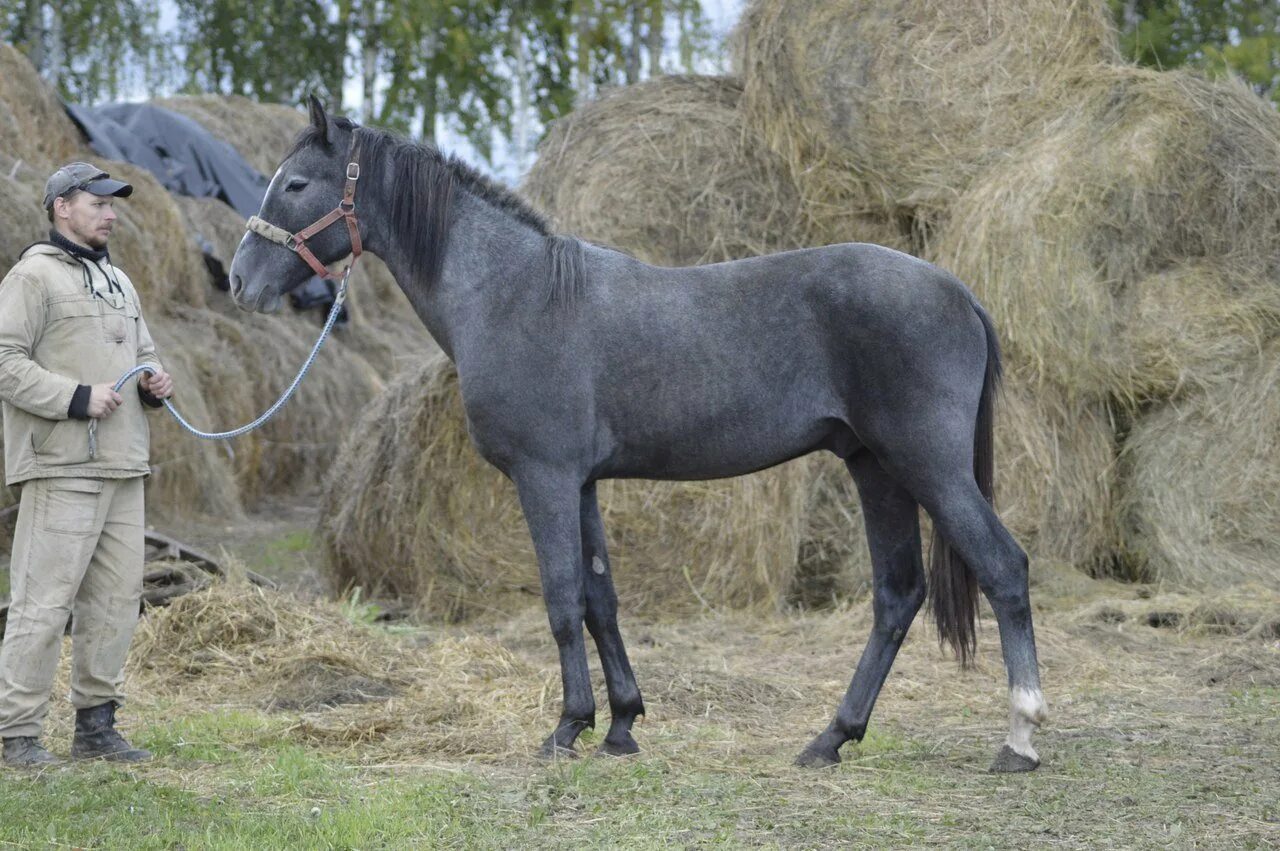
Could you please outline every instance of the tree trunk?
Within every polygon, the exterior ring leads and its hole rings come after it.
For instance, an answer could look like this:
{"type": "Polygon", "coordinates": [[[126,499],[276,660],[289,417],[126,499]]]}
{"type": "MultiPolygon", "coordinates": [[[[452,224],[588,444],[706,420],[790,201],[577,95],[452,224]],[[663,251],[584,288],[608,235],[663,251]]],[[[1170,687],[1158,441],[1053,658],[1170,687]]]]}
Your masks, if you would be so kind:
{"type": "Polygon", "coordinates": [[[576,36],[576,57],[575,70],[572,82],[576,102],[581,105],[590,97],[592,84],[591,71],[591,49],[592,45],[591,30],[592,21],[590,11],[591,4],[586,0],[574,0],[574,13],[576,36]]]}
{"type": "Polygon", "coordinates": [[[377,0],[365,0],[362,4],[362,25],[363,42],[362,61],[362,122],[371,123],[375,114],[374,105],[378,55],[377,44],[377,0]]]}
{"type": "Polygon", "coordinates": [[[642,41],[642,3],[638,0],[632,0],[629,7],[629,40],[626,46],[625,69],[625,81],[627,85],[633,85],[640,81],[642,41]]]}
{"type": "Polygon", "coordinates": [[[333,102],[331,108],[334,113],[344,114],[345,65],[352,24],[352,0],[340,0],[337,7],[336,40],[337,55],[343,58],[336,63],[335,76],[336,85],[330,94],[333,102]]]}
{"type": "Polygon", "coordinates": [[[27,44],[27,56],[39,74],[44,72],[46,59],[44,42],[43,11],[44,3],[39,0],[28,0],[25,11],[25,17],[23,25],[25,40],[27,44]]]}
{"type": "Polygon", "coordinates": [[[530,143],[529,135],[530,115],[532,107],[532,93],[530,60],[527,42],[521,28],[513,28],[514,52],[516,63],[514,85],[513,145],[517,174],[523,177],[529,165],[530,143]]]}
{"type": "Polygon", "coordinates": [[[685,73],[693,73],[693,53],[694,49],[693,40],[693,13],[686,8],[680,8],[679,15],[680,36],[679,43],[681,67],[685,73]]]}
{"type": "Polygon", "coordinates": [[[665,24],[664,7],[664,0],[649,0],[649,25],[647,43],[649,62],[649,78],[655,78],[662,74],[662,59],[665,45],[664,28],[665,24]]]}
{"type": "Polygon", "coordinates": [[[438,112],[438,102],[439,80],[437,76],[430,75],[424,87],[423,100],[423,112],[420,130],[420,137],[422,141],[434,144],[436,140],[436,124],[438,112]]]}
{"type": "Polygon", "coordinates": [[[61,10],[55,5],[52,10],[52,18],[48,34],[49,44],[45,78],[55,90],[59,88],[61,74],[65,66],[66,59],[64,51],[65,47],[64,37],[62,29],[63,23],[61,10]]]}

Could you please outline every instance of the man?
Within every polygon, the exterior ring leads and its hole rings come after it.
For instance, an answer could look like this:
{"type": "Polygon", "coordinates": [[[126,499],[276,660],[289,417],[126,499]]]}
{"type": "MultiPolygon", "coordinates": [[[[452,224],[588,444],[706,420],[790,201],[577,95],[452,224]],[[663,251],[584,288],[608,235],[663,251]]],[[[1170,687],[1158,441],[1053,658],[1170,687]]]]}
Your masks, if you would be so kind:
{"type": "Polygon", "coordinates": [[[115,729],[115,710],[122,702],[123,668],[139,612],[144,560],[143,479],[149,472],[149,432],[143,406],[160,407],[173,390],[172,378],[161,369],[130,278],[110,263],[106,245],[115,222],[114,199],[130,196],[133,188],[88,163],[75,162],[58,169],[47,181],[44,202],[52,227],[48,241],[29,246],[0,284],[0,395],[3,411],[6,484],[22,488],[10,569],[12,602],[0,651],[0,734],[5,764],[36,767],[59,761],[39,743],[66,625],[71,617],[73,645],[71,700],[77,711],[71,757],[135,761],[149,759],[149,752],[133,748],[115,729]],[[156,374],[139,376],[136,387],[119,394],[112,387],[121,375],[141,363],[156,364],[156,374]],[[88,425],[96,419],[96,435],[91,448],[88,425]]]}

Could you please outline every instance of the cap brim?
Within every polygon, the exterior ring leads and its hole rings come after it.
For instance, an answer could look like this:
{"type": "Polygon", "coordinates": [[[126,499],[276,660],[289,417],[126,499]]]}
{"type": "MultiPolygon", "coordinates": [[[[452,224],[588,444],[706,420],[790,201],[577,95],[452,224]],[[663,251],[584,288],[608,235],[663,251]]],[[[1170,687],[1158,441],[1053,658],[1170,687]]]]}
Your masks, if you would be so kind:
{"type": "Polygon", "coordinates": [[[132,185],[121,181],[109,178],[101,178],[90,182],[83,190],[98,196],[129,197],[133,191],[132,185]]]}

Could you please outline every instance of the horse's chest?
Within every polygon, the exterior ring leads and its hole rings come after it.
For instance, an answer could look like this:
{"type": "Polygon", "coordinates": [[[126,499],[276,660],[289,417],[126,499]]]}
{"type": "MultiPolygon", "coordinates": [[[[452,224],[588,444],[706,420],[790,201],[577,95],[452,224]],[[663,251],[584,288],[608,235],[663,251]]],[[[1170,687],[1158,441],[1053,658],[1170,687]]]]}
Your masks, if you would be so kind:
{"type": "Polygon", "coordinates": [[[480,455],[504,472],[525,459],[563,460],[578,453],[591,430],[589,421],[591,406],[561,386],[512,382],[477,382],[463,389],[468,434],[480,455]]]}

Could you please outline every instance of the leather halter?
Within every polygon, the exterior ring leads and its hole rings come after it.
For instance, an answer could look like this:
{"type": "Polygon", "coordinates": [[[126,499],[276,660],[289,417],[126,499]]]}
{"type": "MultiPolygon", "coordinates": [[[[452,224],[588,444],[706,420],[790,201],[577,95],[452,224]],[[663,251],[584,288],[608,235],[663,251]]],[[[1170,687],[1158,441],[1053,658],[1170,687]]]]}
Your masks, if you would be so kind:
{"type": "Polygon", "coordinates": [[[360,175],[359,156],[359,138],[353,141],[346,169],[346,181],[342,199],[334,209],[310,225],[293,234],[266,221],[255,215],[248,220],[246,229],[270,241],[283,245],[298,255],[313,271],[318,277],[325,279],[336,279],[343,276],[331,271],[320,262],[307,245],[307,241],[341,219],[345,219],[351,242],[352,264],[347,268],[348,273],[362,252],[362,246],[355,209],[355,192],[360,175]]]}

